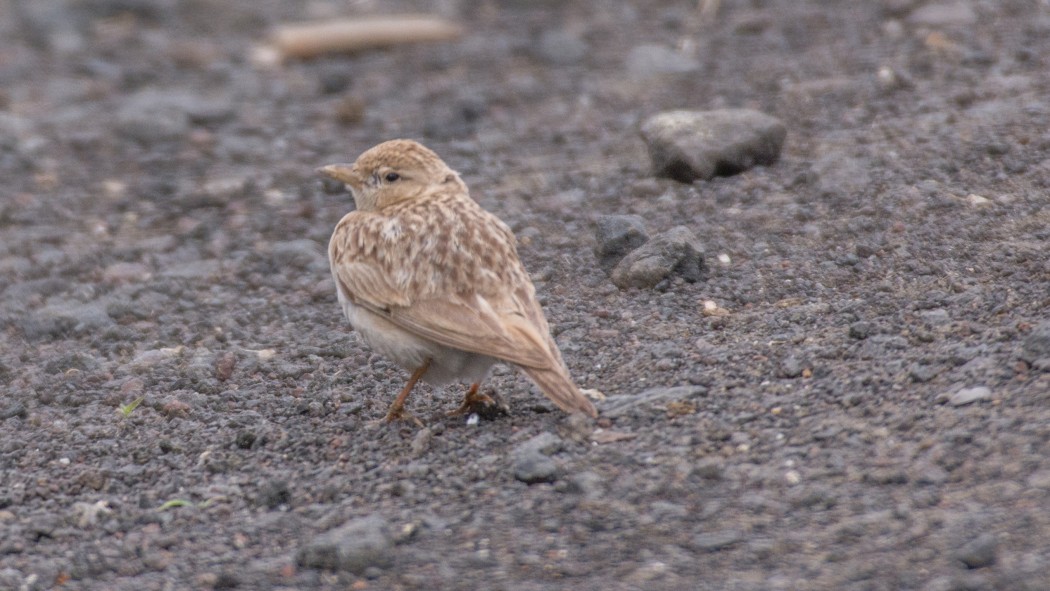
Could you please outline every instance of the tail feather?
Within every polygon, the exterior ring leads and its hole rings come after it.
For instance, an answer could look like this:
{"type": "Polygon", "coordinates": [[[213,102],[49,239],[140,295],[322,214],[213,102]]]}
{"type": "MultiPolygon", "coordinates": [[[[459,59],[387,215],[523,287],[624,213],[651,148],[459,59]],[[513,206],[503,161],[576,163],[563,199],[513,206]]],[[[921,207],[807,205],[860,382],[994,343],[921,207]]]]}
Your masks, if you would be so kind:
{"type": "Polygon", "coordinates": [[[519,369],[525,373],[556,406],[568,413],[580,411],[595,419],[598,413],[591,401],[584,396],[568,375],[566,370],[557,363],[552,367],[544,368],[536,368],[519,366],[519,369]]]}

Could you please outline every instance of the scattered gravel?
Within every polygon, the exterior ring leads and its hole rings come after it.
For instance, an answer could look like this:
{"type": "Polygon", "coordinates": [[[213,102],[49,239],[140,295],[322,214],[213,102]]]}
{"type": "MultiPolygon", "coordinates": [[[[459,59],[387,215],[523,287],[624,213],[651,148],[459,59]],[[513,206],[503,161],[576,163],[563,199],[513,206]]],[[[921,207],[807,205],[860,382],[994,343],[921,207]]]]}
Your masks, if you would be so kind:
{"type": "MultiPolygon", "coordinates": [[[[880,0],[835,11],[817,0],[574,3],[549,0],[436,3],[468,31],[461,40],[276,64],[251,54],[280,22],[334,18],[333,2],[58,1],[0,3],[0,171],[5,189],[0,211],[0,590],[149,591],[167,589],[584,589],[1050,590],[1050,355],[1048,229],[1050,27],[1037,2],[880,0]],[[461,172],[475,199],[510,225],[571,373],[602,411],[596,420],[557,413],[514,370],[497,365],[487,383],[513,410],[475,422],[447,417],[468,385],[417,388],[408,405],[425,424],[374,425],[406,382],[406,373],[366,347],[341,316],[323,250],[334,226],[353,205],[343,186],[325,185],[312,171],[394,137],[419,138],[461,172]],[[636,253],[651,253],[673,227],[687,262],[655,255],[654,287],[618,289],[608,274],[636,253]],[[650,116],[685,110],[681,137],[666,132],[664,179],[654,176],[639,132],[650,116]],[[750,112],[719,126],[692,127],[700,114],[750,112]]],[[[427,12],[433,3],[405,0],[398,9],[427,12]]]]}

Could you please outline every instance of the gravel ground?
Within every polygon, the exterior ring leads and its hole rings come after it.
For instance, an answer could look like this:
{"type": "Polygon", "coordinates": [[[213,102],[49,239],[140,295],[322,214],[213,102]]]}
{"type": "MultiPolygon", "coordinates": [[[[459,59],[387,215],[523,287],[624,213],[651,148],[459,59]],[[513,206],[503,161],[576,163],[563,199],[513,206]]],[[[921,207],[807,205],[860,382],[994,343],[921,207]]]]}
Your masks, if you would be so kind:
{"type": "Polygon", "coordinates": [[[399,589],[1050,590],[1050,223],[1050,6],[1035,0],[829,2],[796,0],[702,2],[642,0],[440,2],[441,14],[467,26],[461,41],[270,65],[253,60],[253,49],[276,23],[361,11],[394,12],[431,9],[425,2],[72,1],[0,3],[0,386],[0,589],[399,589]],[[471,424],[442,416],[458,404],[461,391],[420,389],[408,404],[429,426],[372,427],[403,383],[406,374],[366,349],[340,316],[323,251],[332,227],[351,206],[349,195],[322,184],[312,170],[394,137],[420,138],[462,173],[477,200],[512,225],[570,369],[582,387],[604,392],[597,424],[560,414],[524,379],[504,367],[489,382],[511,406],[511,414],[471,424]],[[754,109],[779,118],[788,131],[779,163],[691,184],[653,178],[639,125],[661,110],[754,109]],[[617,289],[594,252],[597,215],[638,215],[653,235],[684,225],[703,243],[706,271],[698,282],[672,277],[649,289],[617,289]]]}

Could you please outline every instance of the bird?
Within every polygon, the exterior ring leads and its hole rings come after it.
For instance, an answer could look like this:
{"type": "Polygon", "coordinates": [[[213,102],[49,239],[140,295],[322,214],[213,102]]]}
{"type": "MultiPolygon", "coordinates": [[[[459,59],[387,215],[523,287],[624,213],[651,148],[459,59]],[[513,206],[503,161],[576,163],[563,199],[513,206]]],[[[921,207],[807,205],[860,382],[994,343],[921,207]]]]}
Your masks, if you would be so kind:
{"type": "Polygon", "coordinates": [[[439,387],[457,381],[471,384],[460,407],[451,414],[464,414],[495,401],[478,390],[496,362],[510,364],[526,375],[561,410],[597,418],[597,410],[572,379],[550,329],[533,284],[518,255],[514,233],[501,219],[481,207],[470,195],[466,183],[436,153],[413,139],[395,139],[378,144],[362,153],[352,164],[330,164],[317,169],[320,174],[343,183],[351,192],[356,207],[337,223],[329,243],[329,259],[338,301],[349,324],[373,350],[410,372],[410,377],[380,422],[407,420],[423,423],[404,409],[406,400],[419,380],[439,387]]]}

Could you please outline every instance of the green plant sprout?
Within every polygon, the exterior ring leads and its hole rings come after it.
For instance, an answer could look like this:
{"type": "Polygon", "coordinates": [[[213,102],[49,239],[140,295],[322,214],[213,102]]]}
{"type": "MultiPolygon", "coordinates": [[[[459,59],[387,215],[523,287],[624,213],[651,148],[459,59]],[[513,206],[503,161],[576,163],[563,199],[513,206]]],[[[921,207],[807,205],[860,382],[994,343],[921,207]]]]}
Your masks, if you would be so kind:
{"type": "Polygon", "coordinates": [[[191,507],[195,504],[188,500],[182,499],[173,499],[167,501],[160,506],[157,510],[160,511],[164,511],[168,509],[180,507],[191,507]]]}
{"type": "Polygon", "coordinates": [[[123,417],[125,418],[129,417],[132,413],[144,400],[144,396],[138,398],[127,404],[123,404],[119,405],[119,410],[123,417]]]}

